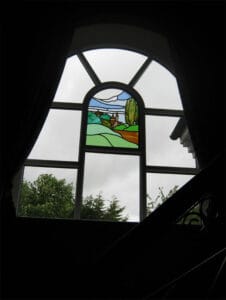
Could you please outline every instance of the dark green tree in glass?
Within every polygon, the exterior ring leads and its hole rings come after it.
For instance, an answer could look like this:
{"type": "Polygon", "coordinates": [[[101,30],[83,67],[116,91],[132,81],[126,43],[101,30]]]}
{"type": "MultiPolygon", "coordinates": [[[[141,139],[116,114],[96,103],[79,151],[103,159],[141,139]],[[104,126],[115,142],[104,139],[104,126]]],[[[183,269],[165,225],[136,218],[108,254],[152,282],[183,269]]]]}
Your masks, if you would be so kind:
{"type": "Polygon", "coordinates": [[[135,99],[134,98],[130,98],[132,99],[127,100],[125,108],[125,117],[126,123],[130,126],[137,125],[138,121],[138,105],[135,99]]]}

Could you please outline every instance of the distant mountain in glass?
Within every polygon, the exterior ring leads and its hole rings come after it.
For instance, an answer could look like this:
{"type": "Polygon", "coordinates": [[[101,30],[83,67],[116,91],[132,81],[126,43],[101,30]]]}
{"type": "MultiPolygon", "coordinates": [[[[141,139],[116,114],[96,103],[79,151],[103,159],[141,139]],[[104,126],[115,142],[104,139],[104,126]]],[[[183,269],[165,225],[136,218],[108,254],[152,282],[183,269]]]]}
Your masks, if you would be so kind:
{"type": "Polygon", "coordinates": [[[93,98],[92,98],[89,104],[89,108],[99,108],[111,110],[112,109],[123,109],[124,107],[119,105],[115,105],[106,103],[106,102],[104,103],[93,98]]]}

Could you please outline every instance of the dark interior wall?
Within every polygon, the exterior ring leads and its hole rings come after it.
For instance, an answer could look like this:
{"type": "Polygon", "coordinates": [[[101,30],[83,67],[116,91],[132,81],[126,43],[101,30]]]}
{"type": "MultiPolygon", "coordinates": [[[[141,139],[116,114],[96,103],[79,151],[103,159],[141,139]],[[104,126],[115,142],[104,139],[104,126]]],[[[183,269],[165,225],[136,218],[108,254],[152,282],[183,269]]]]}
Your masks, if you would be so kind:
{"type": "Polygon", "coordinates": [[[87,280],[89,274],[93,273],[95,261],[114,240],[124,233],[131,229],[136,224],[130,223],[117,223],[113,225],[111,222],[76,221],[66,220],[46,220],[23,218],[19,218],[8,225],[4,226],[3,239],[4,244],[1,244],[1,271],[2,275],[0,283],[0,294],[3,299],[22,297],[27,297],[30,299],[34,297],[46,297],[50,296],[55,297],[65,296],[66,297],[77,294],[75,288],[81,292],[80,285],[84,284],[83,280],[87,280]]]}
{"type": "Polygon", "coordinates": [[[222,111],[224,106],[223,101],[223,42],[224,31],[222,22],[223,18],[223,12],[218,11],[220,7],[213,7],[211,12],[211,6],[206,5],[208,9],[199,10],[194,14],[192,14],[192,21],[184,34],[177,35],[177,38],[172,45],[172,51],[174,60],[176,64],[176,71],[179,76],[178,84],[180,90],[185,111],[185,115],[190,131],[197,157],[199,161],[200,167],[204,167],[220,152],[222,152],[223,146],[222,138],[223,134],[223,116],[222,111]]]}

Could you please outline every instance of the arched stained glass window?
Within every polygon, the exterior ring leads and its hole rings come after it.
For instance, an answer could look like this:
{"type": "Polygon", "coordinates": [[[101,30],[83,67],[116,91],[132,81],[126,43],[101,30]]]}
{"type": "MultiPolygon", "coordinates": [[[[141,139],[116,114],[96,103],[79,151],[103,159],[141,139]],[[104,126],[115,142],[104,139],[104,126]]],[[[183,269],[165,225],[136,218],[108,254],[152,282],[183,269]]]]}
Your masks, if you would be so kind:
{"type": "Polygon", "coordinates": [[[117,203],[117,208],[122,211],[120,220],[137,222],[143,219],[161,203],[168,195],[186,183],[197,171],[194,157],[176,140],[171,138],[172,134],[183,116],[182,106],[176,78],[173,74],[162,65],[153,59],[150,53],[144,51],[113,48],[100,48],[96,49],[77,49],[76,54],[68,58],[46,122],[35,145],[26,162],[24,176],[25,181],[34,181],[39,175],[51,170],[51,174],[60,179],[65,177],[65,182],[73,185],[74,212],[70,216],[76,219],[82,219],[84,212],[84,202],[86,202],[86,219],[98,219],[92,212],[92,201],[96,196],[101,209],[108,207],[108,214],[98,218],[115,221],[119,220],[109,213],[113,203],[117,203]]]}

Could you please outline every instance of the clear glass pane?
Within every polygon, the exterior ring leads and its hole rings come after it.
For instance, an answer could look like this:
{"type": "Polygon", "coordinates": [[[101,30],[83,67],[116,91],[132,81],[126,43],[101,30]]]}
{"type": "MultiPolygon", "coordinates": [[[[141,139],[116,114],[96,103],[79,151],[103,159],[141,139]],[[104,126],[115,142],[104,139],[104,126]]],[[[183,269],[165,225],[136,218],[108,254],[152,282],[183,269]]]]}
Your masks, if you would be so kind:
{"type": "Polygon", "coordinates": [[[173,109],[182,109],[182,105],[177,83],[175,76],[171,73],[165,68],[159,64],[157,62],[153,61],[146,70],[140,79],[136,84],[134,88],[139,92],[143,99],[147,108],[152,108],[173,109]]]}
{"type": "MultiPolygon", "coordinates": [[[[91,194],[94,198],[101,193],[105,206],[109,207],[110,202],[115,196],[118,200],[119,207],[125,207],[121,214],[123,218],[127,216],[129,221],[138,221],[139,219],[139,169],[139,157],[135,156],[116,155],[106,154],[99,154],[87,153],[85,157],[85,169],[84,182],[83,197],[84,199],[91,194]]],[[[115,220],[115,218],[107,218],[103,214],[103,219],[115,220]]]]}
{"type": "Polygon", "coordinates": [[[125,148],[138,149],[139,145],[139,109],[137,101],[129,94],[127,92],[115,89],[108,89],[100,91],[90,99],[88,110],[86,144],[89,146],[125,148]]]}
{"type": "Polygon", "coordinates": [[[189,181],[191,180],[191,179],[194,175],[165,174],[153,173],[148,173],[147,176],[147,200],[148,214],[155,210],[155,209],[165,201],[174,193],[178,190],[189,181]]]}
{"type": "Polygon", "coordinates": [[[67,59],[62,76],[60,81],[53,101],[61,102],[65,102],[82,103],[87,93],[94,85],[94,84],[86,71],[76,55],[67,59]]]}
{"type": "Polygon", "coordinates": [[[111,81],[115,81],[125,83],[129,83],[130,81],[141,66],[143,64],[147,57],[141,54],[132,51],[119,49],[97,49],[95,50],[91,50],[84,52],[84,54],[99,78],[102,82],[111,81]]]}
{"type": "Polygon", "coordinates": [[[75,190],[77,175],[77,170],[73,169],[46,168],[36,167],[25,167],[22,186],[21,187],[20,199],[18,209],[18,215],[21,216],[35,217],[54,218],[73,218],[75,190]]]}
{"type": "Polygon", "coordinates": [[[80,138],[81,116],[81,111],[75,111],[61,110],[51,109],[40,134],[28,158],[33,159],[59,160],[72,161],[78,161],[79,144],[80,138]]]}
{"type": "Polygon", "coordinates": [[[184,167],[195,167],[195,160],[192,155],[192,154],[188,152],[188,148],[185,147],[181,144],[179,139],[173,140],[170,137],[179,119],[180,118],[170,117],[146,116],[146,151],[147,165],[171,166],[184,167]]]}

